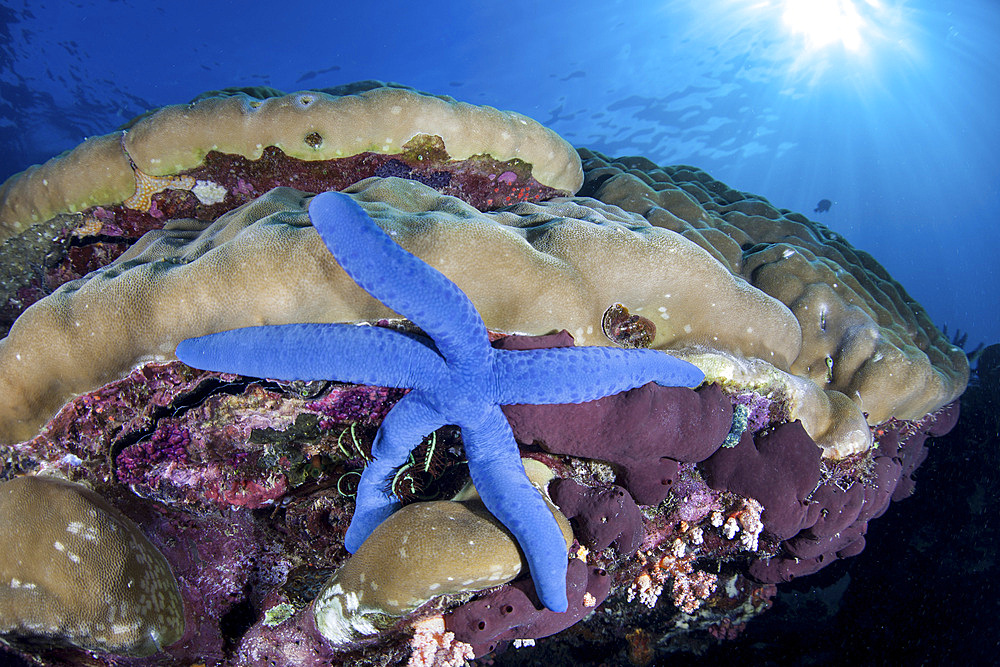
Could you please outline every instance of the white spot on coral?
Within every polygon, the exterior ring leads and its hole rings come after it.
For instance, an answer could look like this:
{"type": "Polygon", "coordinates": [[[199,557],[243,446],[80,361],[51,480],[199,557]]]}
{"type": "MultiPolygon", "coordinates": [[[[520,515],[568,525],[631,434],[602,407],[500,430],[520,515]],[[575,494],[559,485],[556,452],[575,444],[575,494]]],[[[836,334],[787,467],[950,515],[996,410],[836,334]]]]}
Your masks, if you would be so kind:
{"type": "Polygon", "coordinates": [[[55,541],[53,545],[55,549],[61,552],[65,550],[65,546],[60,542],[59,541],[55,541]]]}
{"type": "Polygon", "coordinates": [[[202,204],[209,205],[220,203],[224,200],[227,193],[226,188],[214,182],[205,180],[198,180],[195,185],[191,190],[192,192],[202,204]]]}
{"type": "Polygon", "coordinates": [[[433,583],[428,586],[429,591],[435,591],[439,589],[440,589],[441,585],[438,583],[433,583]]]}
{"type": "Polygon", "coordinates": [[[684,332],[689,334],[692,332],[692,328],[690,324],[688,324],[683,327],[684,332]]]}
{"type": "MultiPolygon", "coordinates": [[[[70,522],[67,527],[67,532],[74,534],[79,535],[84,539],[91,542],[98,541],[99,537],[99,533],[96,527],[92,525],[88,525],[81,522],[70,522]]],[[[70,461],[65,461],[68,463],[73,463],[70,461]]],[[[74,456],[73,458],[78,458],[74,456]]]]}

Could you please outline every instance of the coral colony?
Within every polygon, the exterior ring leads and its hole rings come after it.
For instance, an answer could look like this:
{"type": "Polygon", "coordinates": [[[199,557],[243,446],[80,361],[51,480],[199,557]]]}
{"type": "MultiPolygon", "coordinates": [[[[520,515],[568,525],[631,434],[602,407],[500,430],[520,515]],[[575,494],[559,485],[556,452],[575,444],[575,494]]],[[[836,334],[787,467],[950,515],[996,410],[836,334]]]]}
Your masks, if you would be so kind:
{"type": "Polygon", "coordinates": [[[913,473],[927,455],[926,440],[952,429],[969,372],[966,358],[877,262],[822,225],[714,180],[702,171],[577,149],[529,118],[376,81],[318,91],[208,93],[189,105],[167,106],[0,185],[0,315],[8,332],[0,342],[0,651],[46,665],[461,665],[478,658],[540,661],[599,655],[610,664],[647,664],[682,646],[728,641],[769,607],[777,585],[860,553],[890,504],[915,492],[913,473]]]}

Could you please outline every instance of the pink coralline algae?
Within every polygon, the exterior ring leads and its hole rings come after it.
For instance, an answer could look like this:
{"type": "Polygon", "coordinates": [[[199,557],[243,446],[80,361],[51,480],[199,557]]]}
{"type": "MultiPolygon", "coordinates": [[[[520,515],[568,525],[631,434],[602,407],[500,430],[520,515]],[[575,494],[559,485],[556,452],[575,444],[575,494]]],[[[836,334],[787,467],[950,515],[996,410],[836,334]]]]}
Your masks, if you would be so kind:
{"type": "Polygon", "coordinates": [[[144,481],[147,474],[151,474],[153,468],[162,463],[182,466],[188,462],[187,447],[191,440],[189,432],[185,429],[173,429],[157,430],[153,438],[126,447],[117,457],[117,474],[120,481],[127,484],[135,484],[144,481]]]}
{"type": "Polygon", "coordinates": [[[470,645],[456,640],[454,633],[446,631],[443,616],[436,615],[415,623],[413,638],[411,642],[412,653],[406,667],[459,667],[475,657],[473,649],[470,645]]]}

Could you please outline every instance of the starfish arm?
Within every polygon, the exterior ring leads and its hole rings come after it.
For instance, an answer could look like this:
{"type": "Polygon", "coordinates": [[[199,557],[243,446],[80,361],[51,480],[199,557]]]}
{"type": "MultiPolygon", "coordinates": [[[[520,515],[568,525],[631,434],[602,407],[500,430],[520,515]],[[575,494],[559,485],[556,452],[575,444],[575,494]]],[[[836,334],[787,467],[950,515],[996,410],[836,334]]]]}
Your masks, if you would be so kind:
{"type": "Polygon", "coordinates": [[[577,403],[594,400],[640,386],[652,381],[663,386],[695,387],[705,378],[703,372],[692,364],[658,350],[599,347],[574,347],[517,351],[495,350],[494,364],[499,387],[499,403],[503,405],[524,404],[577,403]]]}
{"type": "Polygon", "coordinates": [[[487,362],[490,350],[485,326],[471,301],[451,280],[400,246],[349,196],[338,192],[327,192],[315,196],[309,206],[309,216],[324,242],[339,264],[358,285],[385,305],[418,325],[434,342],[451,367],[462,369],[482,368],[487,362]]]}
{"type": "Polygon", "coordinates": [[[417,390],[407,394],[389,411],[379,428],[372,449],[372,460],[362,473],[357,492],[355,512],[345,537],[345,548],[353,554],[377,526],[398,508],[399,504],[387,490],[397,468],[405,463],[411,450],[420,444],[422,438],[445,424],[443,418],[425,402],[421,392],[417,390]]]}
{"type": "Polygon", "coordinates": [[[234,373],[255,377],[289,380],[329,380],[381,386],[419,388],[434,386],[445,374],[444,362],[429,340],[381,327],[346,324],[307,324],[303,323],[242,328],[183,340],[176,347],[176,357],[194,368],[234,373]]]}
{"type": "Polygon", "coordinates": [[[499,407],[493,406],[482,423],[474,427],[462,426],[461,430],[473,483],[485,505],[513,534],[525,555],[540,600],[552,611],[563,612],[567,610],[566,579],[568,550],[562,532],[541,494],[528,480],[510,426],[499,407]]]}

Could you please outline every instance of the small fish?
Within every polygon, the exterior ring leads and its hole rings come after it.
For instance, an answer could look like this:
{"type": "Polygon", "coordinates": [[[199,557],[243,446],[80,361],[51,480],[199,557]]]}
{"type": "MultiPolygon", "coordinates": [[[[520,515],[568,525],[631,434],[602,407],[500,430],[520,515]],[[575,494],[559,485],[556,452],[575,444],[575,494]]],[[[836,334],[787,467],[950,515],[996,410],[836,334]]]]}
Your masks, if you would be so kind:
{"type": "Polygon", "coordinates": [[[814,210],[814,212],[820,213],[829,211],[832,205],[831,201],[827,199],[821,199],[814,210]]]}

